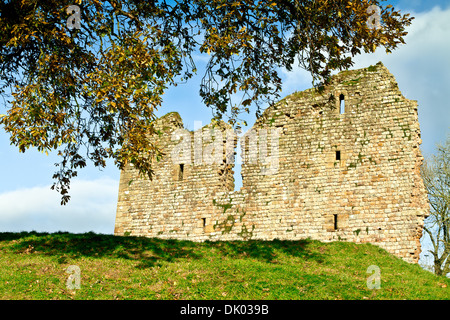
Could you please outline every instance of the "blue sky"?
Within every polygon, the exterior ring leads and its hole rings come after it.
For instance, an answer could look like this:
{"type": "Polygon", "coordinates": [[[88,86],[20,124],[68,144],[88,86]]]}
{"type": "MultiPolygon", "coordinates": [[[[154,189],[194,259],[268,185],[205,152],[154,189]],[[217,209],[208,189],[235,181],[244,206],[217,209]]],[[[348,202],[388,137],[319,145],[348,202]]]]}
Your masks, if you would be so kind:
{"type": "MultiPolygon", "coordinates": [[[[105,170],[101,171],[91,165],[79,172],[79,176],[72,180],[71,194],[72,198],[68,205],[62,207],[59,203],[60,197],[57,192],[50,190],[53,174],[55,170],[54,163],[59,161],[55,154],[47,156],[31,149],[22,154],[9,144],[9,136],[0,129],[0,231],[41,231],[52,232],[56,231],[113,233],[118,187],[120,173],[111,160],[105,170]]],[[[425,156],[434,153],[436,143],[443,142],[450,133],[450,105],[447,95],[450,90],[450,4],[446,1],[399,0],[401,1],[388,1],[403,12],[409,12],[416,18],[408,29],[409,33],[405,39],[407,43],[388,56],[381,49],[373,54],[357,56],[354,68],[366,67],[381,61],[394,75],[404,96],[409,99],[417,100],[419,105],[419,118],[423,140],[422,149],[425,156]]],[[[202,75],[200,74],[186,85],[182,85],[168,91],[162,108],[158,112],[158,116],[173,111],[178,111],[187,127],[193,129],[195,120],[207,124],[210,120],[212,111],[203,105],[198,94],[199,83],[202,75]]],[[[282,97],[296,91],[304,90],[311,87],[311,78],[306,72],[297,68],[290,72],[281,72],[284,78],[282,97]]],[[[254,120],[253,115],[248,115],[247,120],[251,126],[254,120]]],[[[201,70],[201,56],[198,64],[201,70]]]]}

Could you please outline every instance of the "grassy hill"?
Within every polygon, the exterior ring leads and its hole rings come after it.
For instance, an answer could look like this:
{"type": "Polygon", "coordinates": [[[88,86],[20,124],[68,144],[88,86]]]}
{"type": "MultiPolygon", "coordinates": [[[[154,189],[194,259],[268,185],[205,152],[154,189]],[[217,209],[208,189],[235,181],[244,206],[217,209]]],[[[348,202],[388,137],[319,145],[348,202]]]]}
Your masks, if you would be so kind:
{"type": "Polygon", "coordinates": [[[416,265],[409,264],[373,245],[341,242],[325,243],[311,240],[291,241],[207,242],[203,243],[94,234],[46,233],[0,233],[0,299],[213,299],[262,299],[449,299],[450,279],[438,277],[416,265]],[[71,264],[80,267],[81,289],[69,290],[66,285],[69,274],[65,271],[71,264]],[[379,266],[381,274],[381,289],[368,289],[367,280],[371,274],[366,272],[370,265],[379,266]]]}

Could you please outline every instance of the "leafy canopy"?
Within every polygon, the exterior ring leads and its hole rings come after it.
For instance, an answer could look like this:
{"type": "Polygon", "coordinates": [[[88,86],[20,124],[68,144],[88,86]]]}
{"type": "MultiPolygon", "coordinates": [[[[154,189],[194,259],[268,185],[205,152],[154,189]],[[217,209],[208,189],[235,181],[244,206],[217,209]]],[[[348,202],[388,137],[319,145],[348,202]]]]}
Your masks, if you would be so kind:
{"type": "Polygon", "coordinates": [[[155,110],[161,106],[163,93],[170,87],[186,81],[198,72],[193,57],[200,52],[209,58],[199,90],[203,102],[212,109],[215,119],[226,115],[230,124],[237,125],[238,115],[254,106],[258,116],[262,106],[273,103],[279,96],[281,89],[280,68],[291,70],[295,62],[311,73],[317,88],[326,83],[332,71],[346,69],[353,65],[352,57],[362,52],[373,52],[382,45],[388,53],[404,42],[405,30],[413,18],[401,14],[390,5],[383,6],[377,1],[277,0],[269,1],[235,0],[155,0],[151,1],[123,0],[22,0],[18,1],[0,1],[0,88],[7,114],[1,116],[0,123],[10,136],[11,143],[22,152],[31,147],[46,153],[56,150],[62,158],[53,177],[56,181],[53,186],[62,194],[62,204],[67,203],[70,180],[90,159],[96,166],[104,167],[106,158],[112,158],[120,169],[130,162],[142,174],[152,175],[151,159],[160,155],[157,145],[149,142],[147,135],[154,133],[155,110]],[[75,12],[67,9],[72,5],[78,6],[80,28],[73,28],[68,22],[75,12]],[[379,6],[381,28],[372,28],[367,22],[377,17],[369,5],[379,6]],[[243,99],[238,103],[231,103],[230,96],[239,92],[243,99]]]}

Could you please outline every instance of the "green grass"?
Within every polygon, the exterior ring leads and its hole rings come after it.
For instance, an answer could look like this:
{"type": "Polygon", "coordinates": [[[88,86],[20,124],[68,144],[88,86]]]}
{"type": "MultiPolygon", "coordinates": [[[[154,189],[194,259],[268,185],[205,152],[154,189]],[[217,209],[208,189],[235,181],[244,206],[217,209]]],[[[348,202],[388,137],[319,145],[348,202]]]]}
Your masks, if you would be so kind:
{"type": "Polygon", "coordinates": [[[90,233],[82,234],[58,233],[32,233],[0,233],[0,299],[213,299],[259,299],[411,299],[449,299],[450,279],[438,277],[416,265],[409,264],[373,245],[341,242],[324,243],[312,240],[292,241],[259,241],[207,242],[201,243],[133,237],[123,237],[90,233]],[[69,274],[65,272],[69,265],[77,265],[80,269],[81,288],[72,290],[67,288],[66,284],[69,274]],[[366,269],[371,265],[379,266],[381,285],[380,289],[368,289],[366,282],[369,276],[366,269]]]}

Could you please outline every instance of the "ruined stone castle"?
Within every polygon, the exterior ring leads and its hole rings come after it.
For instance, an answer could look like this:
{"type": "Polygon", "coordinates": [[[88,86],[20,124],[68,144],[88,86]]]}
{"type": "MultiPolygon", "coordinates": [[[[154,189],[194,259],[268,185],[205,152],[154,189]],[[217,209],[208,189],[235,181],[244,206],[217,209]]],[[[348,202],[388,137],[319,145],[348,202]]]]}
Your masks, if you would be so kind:
{"type": "Polygon", "coordinates": [[[403,97],[393,76],[382,63],[367,68],[342,72],[332,77],[331,83],[321,93],[314,89],[294,93],[267,109],[250,130],[240,137],[223,122],[214,122],[191,132],[185,129],[178,113],[170,113],[156,121],[155,127],[159,133],[153,137],[166,156],[153,164],[155,175],[152,180],[140,178],[131,165],[121,172],[115,229],[115,235],[129,235],[198,241],[211,240],[287,239],[294,240],[309,238],[324,241],[350,241],[358,243],[372,243],[409,262],[417,262],[421,249],[420,241],[424,218],[428,215],[429,207],[426,192],[420,174],[420,167],[423,159],[419,147],[421,143],[417,102],[403,97]],[[242,157],[242,188],[234,190],[234,171],[236,148],[238,140],[242,157]]]}

